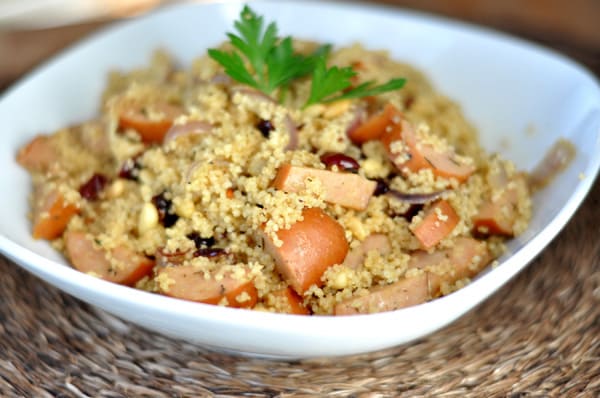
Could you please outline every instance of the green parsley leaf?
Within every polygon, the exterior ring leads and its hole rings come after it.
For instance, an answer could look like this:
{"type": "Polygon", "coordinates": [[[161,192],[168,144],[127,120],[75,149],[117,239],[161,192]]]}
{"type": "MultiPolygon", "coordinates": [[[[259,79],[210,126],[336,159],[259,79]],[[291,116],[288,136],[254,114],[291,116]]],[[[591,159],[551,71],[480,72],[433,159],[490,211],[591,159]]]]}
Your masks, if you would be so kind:
{"type": "Polygon", "coordinates": [[[227,34],[231,41],[232,45],[245,55],[254,69],[260,83],[264,85],[264,67],[266,63],[266,59],[271,51],[277,40],[277,28],[274,22],[270,23],[263,33],[263,16],[257,16],[246,4],[240,15],[240,20],[233,24],[242,37],[239,37],[231,33],[227,34]]]}
{"type": "Polygon", "coordinates": [[[325,56],[321,56],[317,59],[313,73],[310,95],[304,107],[307,107],[318,102],[325,101],[327,97],[332,95],[351,86],[351,78],[355,76],[356,72],[350,67],[345,67],[341,68],[334,66],[328,69],[326,65],[326,60],[325,56]]]}
{"type": "MultiPolygon", "coordinates": [[[[291,81],[297,79],[310,75],[313,71],[319,57],[323,55],[328,56],[331,46],[327,44],[319,47],[311,54],[307,56],[299,56],[296,54],[293,65],[289,65],[289,68],[291,78],[282,81],[279,90],[279,101],[283,104],[291,81]]],[[[290,45],[292,43],[291,38],[287,38],[283,41],[289,41],[290,45]]],[[[278,68],[274,65],[274,69],[278,68]]]]}
{"type": "Polygon", "coordinates": [[[395,90],[404,86],[406,79],[402,78],[392,79],[382,85],[378,85],[373,81],[365,82],[354,88],[347,90],[352,84],[351,78],[356,76],[356,72],[350,67],[341,67],[333,66],[327,69],[325,56],[320,56],[316,64],[309,97],[303,108],[305,108],[316,103],[328,103],[344,99],[357,98],[376,95],[395,90]],[[341,95],[336,93],[345,90],[341,95]]]}
{"type": "Polygon", "coordinates": [[[313,73],[315,69],[317,63],[321,57],[327,58],[331,51],[331,44],[326,44],[319,47],[310,55],[304,58],[303,63],[299,67],[299,73],[298,77],[304,77],[309,75],[313,73]]]}
{"type": "Polygon", "coordinates": [[[378,95],[387,92],[396,90],[401,88],[406,84],[406,79],[402,78],[390,79],[386,84],[376,85],[376,81],[370,81],[363,83],[356,87],[336,97],[329,97],[321,100],[321,102],[328,103],[344,99],[359,98],[378,95]]]}
{"type": "Polygon", "coordinates": [[[270,93],[280,86],[288,85],[290,81],[297,77],[301,71],[302,65],[304,61],[304,57],[294,53],[292,41],[291,37],[286,37],[275,47],[273,49],[270,57],[266,60],[268,68],[268,80],[267,89],[270,93]]]}
{"type": "Polygon", "coordinates": [[[312,75],[312,81],[310,95],[304,107],[320,102],[325,103],[343,99],[376,95],[401,88],[405,84],[405,79],[393,79],[382,85],[370,81],[348,90],[351,86],[351,78],[356,75],[351,67],[327,67],[327,59],[331,49],[330,45],[321,46],[310,55],[302,55],[294,51],[292,38],[288,36],[282,39],[277,38],[277,25],[273,22],[264,27],[264,19],[253,11],[246,5],[240,14],[240,19],[233,24],[238,34],[232,33],[227,34],[234,52],[228,52],[216,49],[208,49],[208,55],[220,64],[228,75],[237,81],[255,88],[269,95],[279,89],[279,98],[282,102],[290,84],[295,80],[312,75]]]}
{"type": "Polygon", "coordinates": [[[240,15],[240,19],[233,24],[240,35],[232,33],[227,34],[232,45],[238,52],[229,53],[215,49],[208,50],[209,56],[223,66],[226,73],[236,80],[270,94],[274,90],[269,85],[269,79],[265,68],[269,62],[268,60],[277,42],[277,28],[275,23],[271,23],[264,29],[263,17],[256,14],[246,5],[240,15]],[[243,55],[253,70],[249,71],[240,55],[243,55]]]}
{"type": "Polygon", "coordinates": [[[228,53],[214,49],[209,49],[208,52],[209,56],[219,63],[224,67],[226,73],[235,80],[253,87],[258,88],[259,85],[246,68],[242,59],[237,53],[228,53]]]}

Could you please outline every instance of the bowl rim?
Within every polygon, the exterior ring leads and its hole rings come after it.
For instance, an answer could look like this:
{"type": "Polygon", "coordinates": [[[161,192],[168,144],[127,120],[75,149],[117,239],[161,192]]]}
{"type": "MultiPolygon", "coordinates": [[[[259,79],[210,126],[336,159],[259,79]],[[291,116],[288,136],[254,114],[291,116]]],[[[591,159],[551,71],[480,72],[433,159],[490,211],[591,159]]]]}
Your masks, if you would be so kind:
{"type": "MultiPolygon", "coordinates": [[[[153,307],[160,313],[175,313],[181,319],[197,321],[206,318],[229,325],[233,317],[236,327],[275,330],[290,336],[290,331],[311,329],[309,335],[313,338],[339,332],[365,320],[379,324],[397,324],[420,315],[448,314],[446,320],[425,334],[448,324],[488,298],[522,270],[555,238],[573,216],[591,189],[600,171],[600,154],[590,161],[586,178],[578,183],[577,187],[552,220],[526,242],[522,242],[510,257],[503,259],[499,266],[474,278],[473,282],[451,294],[419,305],[390,312],[339,317],[331,316],[299,316],[243,310],[185,301],[115,284],[81,273],[70,266],[49,259],[14,242],[0,232],[0,252],[29,271],[47,281],[62,280],[70,286],[69,290],[58,287],[81,299],[78,295],[71,292],[73,284],[85,287],[99,297],[110,297],[115,300],[153,307]],[[463,309],[458,315],[451,309],[460,303],[463,309]],[[477,301],[467,300],[472,294],[480,297],[477,301]]],[[[393,12],[395,16],[417,18],[417,22],[437,25],[453,30],[465,31],[469,34],[501,41],[560,60],[592,80],[596,86],[596,94],[600,97],[600,86],[598,78],[585,67],[559,52],[497,30],[447,18],[387,5],[376,5],[355,1],[350,2],[285,0],[286,5],[303,6],[308,4],[338,8],[352,8],[352,12],[365,11],[393,12]]],[[[190,3],[183,5],[172,5],[144,16],[111,24],[78,41],[39,65],[5,90],[0,96],[0,108],[4,101],[34,77],[41,75],[65,56],[93,44],[102,37],[132,23],[143,23],[151,18],[159,18],[174,9],[182,7],[199,8],[209,6],[220,7],[226,4],[242,4],[236,1],[221,1],[209,3],[190,3]]],[[[282,4],[276,0],[261,0],[255,3],[282,4]]],[[[354,331],[359,335],[365,331],[354,331]]]]}

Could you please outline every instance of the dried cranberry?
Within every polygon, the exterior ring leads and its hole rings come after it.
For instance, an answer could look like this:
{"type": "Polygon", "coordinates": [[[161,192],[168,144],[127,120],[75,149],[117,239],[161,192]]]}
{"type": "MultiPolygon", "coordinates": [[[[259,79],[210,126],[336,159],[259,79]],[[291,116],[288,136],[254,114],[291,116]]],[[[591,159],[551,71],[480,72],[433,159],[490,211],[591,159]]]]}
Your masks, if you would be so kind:
{"type": "Polygon", "coordinates": [[[92,201],[97,200],[101,192],[109,181],[107,177],[101,174],[96,173],[84,184],[79,188],[79,192],[81,196],[88,200],[92,201]]]}
{"type": "Polygon", "coordinates": [[[141,166],[136,157],[135,158],[127,159],[124,163],[119,171],[118,176],[121,178],[137,181],[139,173],[141,166]]]}
{"type": "Polygon", "coordinates": [[[155,206],[158,212],[159,220],[165,228],[169,228],[175,224],[179,217],[179,216],[171,211],[172,201],[165,197],[165,192],[157,195],[152,198],[152,202],[155,206]]]}
{"type": "Polygon", "coordinates": [[[401,217],[405,219],[410,222],[414,216],[415,216],[423,209],[423,205],[419,204],[412,204],[408,206],[408,208],[403,212],[399,212],[395,211],[392,209],[388,209],[387,212],[388,216],[393,217],[391,218],[397,217],[401,217]]]}
{"type": "Polygon", "coordinates": [[[200,248],[193,253],[194,257],[207,257],[212,258],[220,256],[226,254],[225,250],[222,248],[200,248]]]}
{"type": "Polygon", "coordinates": [[[386,181],[382,179],[377,179],[375,180],[377,184],[374,192],[374,196],[379,196],[389,192],[390,188],[386,181]]]}
{"type": "Polygon", "coordinates": [[[169,228],[173,226],[177,221],[179,218],[179,216],[177,214],[168,212],[170,213],[167,213],[162,221],[162,223],[165,228],[169,228]]]}
{"type": "Polygon", "coordinates": [[[403,217],[409,221],[415,216],[423,209],[423,205],[421,204],[412,204],[414,205],[410,205],[406,212],[402,215],[403,217]]]}
{"type": "Polygon", "coordinates": [[[337,166],[341,170],[354,173],[358,171],[359,167],[359,163],[351,157],[341,153],[333,153],[329,152],[324,154],[320,157],[321,162],[325,164],[328,169],[334,168],[332,166],[337,166]]]}
{"type": "Polygon", "coordinates": [[[159,212],[159,216],[164,217],[164,216],[171,206],[172,202],[168,199],[165,197],[164,193],[162,193],[157,195],[152,198],[152,202],[155,206],[159,212]]]}
{"type": "Polygon", "coordinates": [[[274,127],[271,121],[262,119],[256,124],[256,127],[261,133],[265,138],[269,138],[270,132],[274,130],[274,127]]]}
{"type": "Polygon", "coordinates": [[[210,247],[214,245],[215,241],[214,237],[205,238],[200,236],[198,232],[193,232],[187,235],[187,239],[193,240],[195,245],[196,249],[200,249],[203,247],[210,247]]]}

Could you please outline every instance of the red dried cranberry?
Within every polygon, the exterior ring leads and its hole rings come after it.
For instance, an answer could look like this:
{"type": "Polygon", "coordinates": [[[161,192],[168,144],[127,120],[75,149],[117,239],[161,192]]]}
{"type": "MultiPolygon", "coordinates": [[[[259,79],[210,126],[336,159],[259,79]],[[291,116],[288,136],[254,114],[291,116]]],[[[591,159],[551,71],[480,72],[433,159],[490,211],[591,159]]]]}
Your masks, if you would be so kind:
{"type": "Polygon", "coordinates": [[[423,208],[423,204],[412,204],[414,205],[410,205],[406,212],[402,215],[403,217],[409,221],[411,221],[413,217],[417,215],[423,208]]]}
{"type": "Polygon", "coordinates": [[[269,138],[270,132],[274,130],[274,127],[271,121],[262,119],[256,124],[256,127],[261,133],[265,138],[269,138]]]}
{"type": "Polygon", "coordinates": [[[332,166],[337,166],[341,170],[356,173],[360,167],[357,161],[351,157],[341,153],[333,153],[329,152],[324,154],[320,158],[321,162],[325,164],[328,169],[334,168],[332,166]]]}
{"type": "Polygon", "coordinates": [[[152,202],[155,206],[159,212],[159,216],[164,217],[164,216],[169,209],[171,205],[171,201],[166,198],[164,194],[164,192],[152,197],[152,202]]]}
{"type": "Polygon", "coordinates": [[[101,192],[109,181],[107,177],[101,174],[96,173],[84,184],[79,188],[79,192],[82,197],[88,200],[92,201],[97,200],[101,192]]]}
{"type": "Polygon", "coordinates": [[[390,188],[386,181],[382,179],[376,179],[376,184],[377,182],[376,188],[373,194],[375,196],[379,196],[384,194],[390,191],[390,188]]]}
{"type": "Polygon", "coordinates": [[[162,221],[162,223],[165,228],[169,228],[173,226],[177,221],[179,218],[180,217],[176,214],[170,212],[166,214],[162,221]]]}
{"type": "Polygon", "coordinates": [[[226,254],[225,250],[222,248],[200,248],[193,253],[194,257],[207,257],[212,258],[220,256],[226,254]]]}
{"type": "Polygon", "coordinates": [[[157,195],[152,198],[152,202],[155,206],[158,212],[159,220],[165,228],[169,228],[175,224],[179,217],[179,216],[171,211],[172,204],[171,200],[167,199],[164,192],[157,195]]]}
{"type": "Polygon", "coordinates": [[[203,247],[210,247],[214,245],[215,241],[214,237],[205,238],[200,236],[198,232],[193,232],[189,234],[188,233],[187,238],[193,241],[195,245],[196,249],[200,249],[203,247]]]}
{"type": "Polygon", "coordinates": [[[137,181],[139,173],[141,166],[136,157],[126,160],[119,171],[118,176],[121,178],[137,181]]]}

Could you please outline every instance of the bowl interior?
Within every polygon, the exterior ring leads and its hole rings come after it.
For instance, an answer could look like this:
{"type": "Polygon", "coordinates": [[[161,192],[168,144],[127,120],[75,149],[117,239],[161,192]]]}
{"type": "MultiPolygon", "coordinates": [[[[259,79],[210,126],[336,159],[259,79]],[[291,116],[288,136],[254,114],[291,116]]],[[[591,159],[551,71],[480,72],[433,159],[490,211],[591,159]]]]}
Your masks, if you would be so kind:
{"type": "Polygon", "coordinates": [[[0,186],[4,187],[0,218],[0,249],[32,272],[85,300],[151,328],[218,347],[270,355],[312,356],[357,353],[402,343],[439,327],[460,315],[486,297],[527,264],[559,231],[572,215],[588,191],[600,165],[600,90],[596,80],[578,65],[548,50],[493,32],[419,14],[360,5],[292,1],[284,2],[254,2],[253,7],[268,19],[275,19],[284,34],[342,45],[359,41],[371,49],[388,49],[393,57],[419,67],[431,78],[438,90],[459,102],[467,116],[478,129],[484,147],[514,161],[520,169],[531,170],[558,138],[566,138],[578,148],[575,160],[546,188],[535,195],[531,226],[523,235],[510,242],[508,252],[502,259],[521,253],[475,281],[460,293],[420,306],[431,310],[396,312],[404,315],[383,314],[370,316],[374,323],[409,321],[417,315],[423,326],[404,333],[388,334],[365,328],[353,320],[295,319],[287,325],[279,325],[282,316],[250,313],[230,318],[231,310],[187,303],[180,305],[193,313],[171,312],[173,300],[154,296],[98,281],[64,267],[65,260],[46,243],[32,240],[27,216],[30,182],[27,173],[14,162],[16,151],[35,135],[90,118],[96,114],[107,71],[116,68],[127,69],[145,64],[155,48],[166,48],[185,66],[207,49],[221,42],[239,14],[240,3],[194,4],[165,9],[160,12],[113,27],[83,42],[40,68],[10,89],[0,101],[0,117],[4,142],[0,149],[0,186]],[[304,333],[292,331],[292,325],[300,327],[326,321],[331,328],[353,327],[357,330],[340,339],[335,335],[309,350],[304,344],[290,347],[290,343],[325,336],[316,332],[304,333]],[[242,338],[225,333],[218,337],[210,325],[225,325],[232,328],[274,333],[279,337],[271,342],[250,342],[251,338],[264,335],[249,332],[242,338]],[[442,317],[435,313],[453,299],[462,307],[442,317]],[[187,328],[172,326],[173,317],[183,317],[194,324],[187,328]],[[380,339],[373,343],[346,344],[356,337],[380,339]],[[190,328],[201,323],[209,330],[202,332],[190,328]],[[127,304],[126,312],[113,306],[127,304]],[[143,303],[154,303],[153,309],[143,303]]]}

